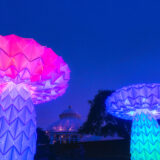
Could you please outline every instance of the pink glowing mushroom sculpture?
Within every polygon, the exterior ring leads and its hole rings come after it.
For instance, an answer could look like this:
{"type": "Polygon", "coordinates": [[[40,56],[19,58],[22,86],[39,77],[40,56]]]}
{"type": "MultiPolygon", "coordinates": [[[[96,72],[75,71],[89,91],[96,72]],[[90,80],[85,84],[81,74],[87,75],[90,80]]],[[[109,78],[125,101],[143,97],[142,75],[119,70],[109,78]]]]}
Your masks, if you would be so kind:
{"type": "Polygon", "coordinates": [[[67,64],[63,60],[62,58],[57,55],[51,49],[46,47],[39,44],[34,40],[29,38],[22,38],[15,35],[10,35],[6,36],[0,36],[0,160],[33,160],[36,149],[36,116],[33,104],[37,104],[52,100],[62,95],[65,91],[67,87],[68,82],[70,75],[70,71],[67,64]]]}

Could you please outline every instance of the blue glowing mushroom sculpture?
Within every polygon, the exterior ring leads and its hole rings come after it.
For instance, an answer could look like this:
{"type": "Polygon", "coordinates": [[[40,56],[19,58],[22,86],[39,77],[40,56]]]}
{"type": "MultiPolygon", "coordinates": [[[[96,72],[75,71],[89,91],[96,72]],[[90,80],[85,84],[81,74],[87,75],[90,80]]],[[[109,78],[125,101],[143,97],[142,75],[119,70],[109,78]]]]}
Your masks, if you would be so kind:
{"type": "Polygon", "coordinates": [[[133,85],[126,87],[124,87],[116,91],[106,100],[107,112],[117,117],[128,120],[132,120],[131,139],[130,150],[131,156],[131,160],[160,160],[160,128],[156,119],[160,118],[160,84],[156,84],[152,83],[154,84],[141,84],[133,85]]]}

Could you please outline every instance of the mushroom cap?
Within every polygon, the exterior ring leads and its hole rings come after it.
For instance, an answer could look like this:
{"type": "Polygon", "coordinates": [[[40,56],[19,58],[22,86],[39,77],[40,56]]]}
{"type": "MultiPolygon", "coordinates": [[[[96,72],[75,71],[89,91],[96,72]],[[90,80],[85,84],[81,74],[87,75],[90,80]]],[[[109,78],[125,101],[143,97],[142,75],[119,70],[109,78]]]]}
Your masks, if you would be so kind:
{"type": "Polygon", "coordinates": [[[148,112],[153,115],[156,119],[160,118],[160,84],[152,83],[154,84],[142,84],[132,85],[125,87],[122,88],[114,92],[111,96],[107,98],[106,103],[106,111],[115,116],[123,119],[127,119],[132,120],[135,115],[136,114],[142,112],[148,112]]]}
{"type": "Polygon", "coordinates": [[[42,46],[34,40],[30,38],[22,38],[15,35],[9,35],[7,36],[0,36],[0,84],[6,84],[10,82],[13,82],[17,84],[22,83],[28,87],[29,89],[34,103],[36,104],[51,100],[56,98],[64,93],[68,85],[68,82],[70,78],[70,71],[68,65],[64,62],[62,58],[55,53],[52,49],[42,46]]]}

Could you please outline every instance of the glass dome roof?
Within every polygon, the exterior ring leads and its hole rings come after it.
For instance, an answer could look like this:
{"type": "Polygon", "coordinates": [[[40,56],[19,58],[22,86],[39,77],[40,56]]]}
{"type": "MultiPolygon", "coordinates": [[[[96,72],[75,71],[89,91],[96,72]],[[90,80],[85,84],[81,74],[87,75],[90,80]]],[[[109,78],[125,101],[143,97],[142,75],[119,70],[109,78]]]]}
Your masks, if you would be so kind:
{"type": "Polygon", "coordinates": [[[49,129],[50,130],[54,131],[55,132],[77,132],[80,127],[82,124],[81,118],[80,114],[79,114],[73,110],[71,106],[69,106],[68,109],[64,110],[59,116],[60,119],[52,124],[49,129]]]}

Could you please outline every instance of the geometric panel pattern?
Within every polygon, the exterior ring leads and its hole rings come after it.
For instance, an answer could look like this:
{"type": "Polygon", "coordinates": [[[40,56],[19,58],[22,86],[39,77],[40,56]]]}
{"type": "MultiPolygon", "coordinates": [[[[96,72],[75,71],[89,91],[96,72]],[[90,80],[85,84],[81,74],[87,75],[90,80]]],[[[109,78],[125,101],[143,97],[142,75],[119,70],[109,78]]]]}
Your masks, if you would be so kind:
{"type": "Polygon", "coordinates": [[[136,115],[137,111],[143,110],[144,111],[149,111],[154,117],[156,119],[160,118],[160,84],[153,83],[151,84],[140,84],[127,86],[115,91],[106,101],[106,108],[108,112],[117,117],[124,119],[128,119],[132,120],[132,118],[136,115]]]}
{"type": "Polygon", "coordinates": [[[4,91],[2,93],[0,97],[0,160],[32,160],[34,159],[34,155],[36,151],[36,138],[37,140],[36,131],[36,117],[34,108],[32,100],[29,91],[28,94],[23,94],[24,92],[26,93],[27,91],[24,85],[13,85],[12,83],[12,87],[10,86],[6,87],[4,91]],[[13,95],[14,92],[14,97],[13,95]]]}
{"type": "Polygon", "coordinates": [[[150,115],[152,114],[148,114],[140,113],[142,114],[137,114],[134,118],[132,126],[131,139],[130,154],[131,152],[131,160],[160,160],[160,128],[157,121],[150,115]]]}
{"type": "MultiPolygon", "coordinates": [[[[12,81],[17,84],[22,83],[28,87],[31,94],[32,100],[34,104],[45,102],[56,98],[61,95],[65,93],[66,89],[68,86],[68,82],[70,78],[70,71],[68,66],[61,57],[56,54],[51,48],[47,48],[46,46],[42,46],[34,40],[30,38],[22,38],[15,35],[9,35],[7,36],[0,36],[0,84],[5,84],[12,81]]],[[[0,87],[3,88],[3,86],[0,87]]],[[[1,94],[1,88],[0,91],[1,94]]]]}

